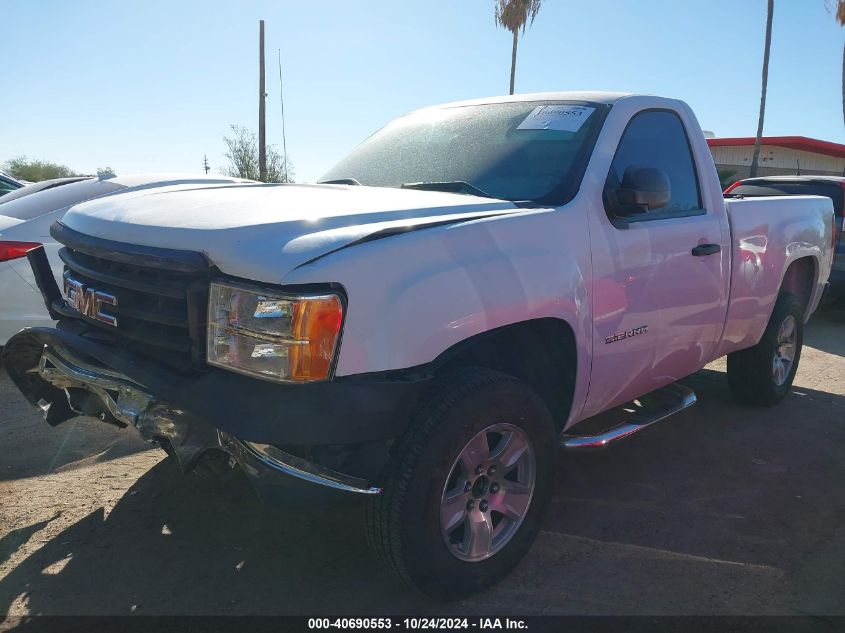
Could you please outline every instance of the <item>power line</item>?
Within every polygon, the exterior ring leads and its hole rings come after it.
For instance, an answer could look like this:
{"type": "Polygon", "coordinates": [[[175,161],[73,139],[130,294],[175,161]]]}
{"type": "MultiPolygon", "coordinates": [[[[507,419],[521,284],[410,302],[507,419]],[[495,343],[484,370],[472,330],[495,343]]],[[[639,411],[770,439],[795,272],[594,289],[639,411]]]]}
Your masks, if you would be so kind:
{"type": "Polygon", "coordinates": [[[267,182],[266,163],[266,148],[265,125],[265,67],[264,44],[264,20],[260,20],[259,49],[259,137],[258,141],[259,147],[259,180],[263,182],[267,182]]]}

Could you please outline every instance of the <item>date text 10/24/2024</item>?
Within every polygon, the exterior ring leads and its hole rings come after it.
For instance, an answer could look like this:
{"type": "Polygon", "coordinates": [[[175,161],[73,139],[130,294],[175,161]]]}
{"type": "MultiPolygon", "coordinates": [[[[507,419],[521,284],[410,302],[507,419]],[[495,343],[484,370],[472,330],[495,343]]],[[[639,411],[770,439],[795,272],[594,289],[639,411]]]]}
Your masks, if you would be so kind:
{"type": "Polygon", "coordinates": [[[426,617],[393,618],[309,618],[308,623],[308,630],[346,629],[351,630],[387,630],[391,629],[404,630],[443,630],[447,629],[464,630],[524,630],[528,628],[524,620],[516,618],[481,617],[477,618],[448,618],[426,617]]]}

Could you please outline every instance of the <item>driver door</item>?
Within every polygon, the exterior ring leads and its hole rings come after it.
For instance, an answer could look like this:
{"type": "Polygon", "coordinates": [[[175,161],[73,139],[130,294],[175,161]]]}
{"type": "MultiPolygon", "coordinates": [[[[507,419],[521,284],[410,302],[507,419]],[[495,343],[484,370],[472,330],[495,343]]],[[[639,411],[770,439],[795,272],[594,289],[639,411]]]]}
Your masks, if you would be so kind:
{"type": "Polygon", "coordinates": [[[605,185],[605,211],[590,215],[593,262],[592,306],[594,315],[592,371],[584,418],[616,406],[696,372],[709,360],[721,335],[727,307],[726,255],[721,249],[722,229],[718,214],[703,206],[698,174],[683,121],[673,110],[647,110],[634,114],[622,136],[605,185]],[[667,174],[671,189],[670,200],[664,206],[623,217],[615,216],[609,203],[631,166],[656,168],[667,174]]]}

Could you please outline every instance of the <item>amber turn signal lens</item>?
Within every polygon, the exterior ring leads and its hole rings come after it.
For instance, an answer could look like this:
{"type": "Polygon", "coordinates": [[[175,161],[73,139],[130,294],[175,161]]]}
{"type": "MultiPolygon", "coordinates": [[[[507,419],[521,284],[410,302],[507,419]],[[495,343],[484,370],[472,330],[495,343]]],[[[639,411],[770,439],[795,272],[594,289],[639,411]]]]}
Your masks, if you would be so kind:
{"type": "Polygon", "coordinates": [[[322,380],[329,376],[343,317],[343,307],[338,296],[326,296],[295,303],[292,317],[292,338],[306,343],[290,347],[289,351],[290,367],[290,379],[299,381],[322,380]]]}

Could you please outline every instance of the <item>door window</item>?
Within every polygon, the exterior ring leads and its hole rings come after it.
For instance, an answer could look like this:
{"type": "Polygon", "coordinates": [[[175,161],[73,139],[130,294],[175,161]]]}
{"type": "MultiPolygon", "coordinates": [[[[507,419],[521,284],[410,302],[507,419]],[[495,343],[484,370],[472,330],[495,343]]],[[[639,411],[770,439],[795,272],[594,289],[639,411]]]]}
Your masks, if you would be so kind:
{"type": "Polygon", "coordinates": [[[663,110],[648,110],[635,115],[629,123],[617,148],[605,186],[605,201],[608,214],[612,216],[613,205],[608,203],[622,185],[626,169],[633,166],[661,169],[668,177],[672,195],[664,206],[650,209],[645,213],[627,217],[628,221],[638,221],[670,217],[703,214],[698,181],[690,145],[681,120],[674,112],[663,110]]]}

